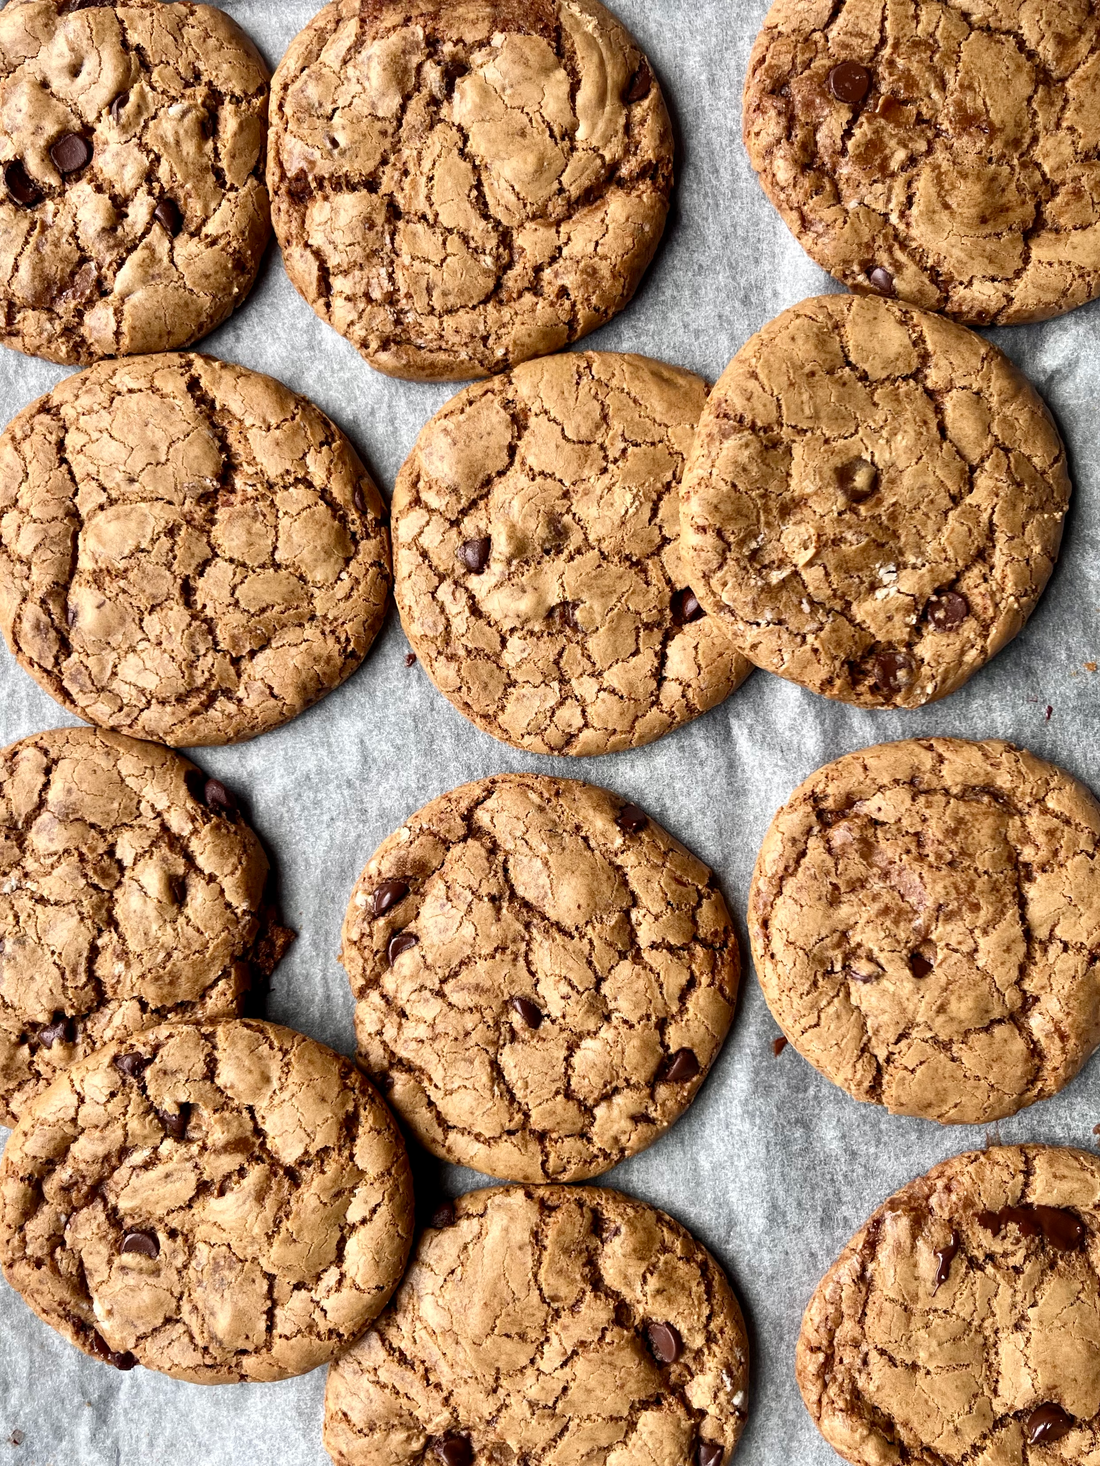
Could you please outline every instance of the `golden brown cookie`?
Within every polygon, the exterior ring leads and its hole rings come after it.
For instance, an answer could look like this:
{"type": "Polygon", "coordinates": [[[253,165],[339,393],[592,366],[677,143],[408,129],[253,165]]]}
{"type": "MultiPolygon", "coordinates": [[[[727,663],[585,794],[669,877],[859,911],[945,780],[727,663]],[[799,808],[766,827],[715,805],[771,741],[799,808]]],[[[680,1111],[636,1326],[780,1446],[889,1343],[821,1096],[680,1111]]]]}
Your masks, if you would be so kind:
{"type": "Polygon", "coordinates": [[[571,781],[514,773],[467,784],[429,803],[383,843],[360,876],[344,919],[342,957],[357,1001],[356,1028],[360,1060],[417,1139],[436,1155],[508,1180],[587,1180],[653,1142],[690,1104],[720,1050],[732,1017],[739,975],[738,941],[713,874],[638,808],[603,790],[571,781]]]}
{"type": "Polygon", "coordinates": [[[61,1072],[107,1041],[122,1040],[164,1022],[208,1021],[238,1016],[254,972],[267,977],[293,937],[263,900],[269,864],[260,843],[241,817],[232,794],[185,759],[164,748],[87,728],[66,728],[34,735],[0,752],[0,1124],[8,1125],[61,1072]]]}
{"type": "Polygon", "coordinates": [[[6,1279],[42,1319],[82,1350],[126,1371],[138,1363],[180,1379],[209,1384],[288,1378],[324,1364],[349,1345],[384,1307],[404,1270],[412,1233],[412,1186],[404,1145],[384,1103],[350,1061],[286,1028],[251,1019],[208,1025],[168,1025],[102,1047],[62,1075],[24,1110],[0,1163],[0,1259],[6,1279]]]}
{"type": "Polygon", "coordinates": [[[338,0],[320,11],[292,44],[273,78],[268,178],[275,226],[291,281],[319,315],[354,344],[375,369],[404,378],[450,380],[483,377],[559,349],[603,324],[628,303],[655,251],[664,226],[672,182],[673,140],[663,96],[642,52],[597,0],[338,0]]]}
{"type": "Polygon", "coordinates": [[[750,894],[749,923],[754,961],[768,1004],[787,1037],[815,1067],[858,1099],[946,1123],[991,1122],[1056,1093],[1075,1076],[1100,1041],[1100,805],[1072,776],[1006,743],[933,738],[882,745],[844,756],[814,773],[778,812],[759,853],[750,894]]]}
{"type": "Polygon", "coordinates": [[[642,357],[609,353],[567,353],[521,366],[505,376],[463,390],[426,425],[398,478],[392,508],[397,602],[408,639],[435,685],[475,724],[501,740],[538,753],[598,754],[646,744],[721,702],[752,670],[712,618],[706,618],[686,582],[679,553],[679,481],[707,393],[706,383],[689,373],[642,357]]]}
{"type": "Polygon", "coordinates": [[[253,43],[227,15],[212,6],[156,0],[11,0],[0,13],[0,342],[67,365],[186,346],[212,331],[240,303],[252,285],[271,231],[264,176],[268,98],[268,72],[253,43]]]}
{"type": "Polygon", "coordinates": [[[1093,0],[996,0],[979,6],[964,0],[915,0],[908,4],[868,4],[863,0],[775,0],[753,50],[744,91],[743,130],[749,156],[771,201],[812,258],[855,291],[893,295],[974,325],[1042,320],[1100,296],[1100,12],[1093,0]]]}
{"type": "Polygon", "coordinates": [[[381,498],[348,441],[314,405],[267,376],[192,354],[170,354],[98,365],[67,380],[21,413],[0,437],[0,627],[19,662],[62,706],[90,723],[175,746],[235,743],[282,725],[345,680],[362,662],[382,622],[391,579],[389,544],[381,498]]]}
{"type": "Polygon", "coordinates": [[[991,1466],[1086,1466],[1100,1447],[1100,1159],[1084,1151],[1029,1145],[972,1152],[945,1161],[892,1196],[854,1237],[821,1282],[806,1311],[797,1352],[797,1376],[807,1408],[827,1442],[853,1466],[884,1466],[888,1463],[987,1463],[991,1466]]]}
{"type": "Polygon", "coordinates": [[[996,347],[962,327],[895,303],[843,296],[812,298],[783,313],[745,344],[711,392],[684,476],[681,498],[683,557],[694,593],[751,662],[812,690],[862,707],[918,707],[955,690],[1020,631],[1040,596],[1057,557],[1070,491],[1064,448],[1051,416],[1033,388],[996,347]]]}
{"type": "Polygon", "coordinates": [[[663,1213],[610,1189],[556,1186],[475,1190],[443,1208],[419,1241],[408,1275],[377,1327],[328,1371],[324,1443],[337,1466],[454,1466],[521,1460],[531,1466],[727,1466],[746,1421],[749,1347],[738,1302],[720,1266],[688,1232],[663,1213]]]}

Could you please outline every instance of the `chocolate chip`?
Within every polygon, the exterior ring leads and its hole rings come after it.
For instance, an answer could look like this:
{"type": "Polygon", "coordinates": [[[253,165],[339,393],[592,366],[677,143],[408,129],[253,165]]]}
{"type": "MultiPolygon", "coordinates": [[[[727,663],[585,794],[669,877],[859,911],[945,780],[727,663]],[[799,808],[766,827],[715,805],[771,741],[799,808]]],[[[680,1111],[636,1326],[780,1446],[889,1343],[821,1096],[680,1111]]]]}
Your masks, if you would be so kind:
{"type": "Polygon", "coordinates": [[[671,1057],[664,1071],[663,1078],[666,1082],[675,1083],[689,1082],[699,1074],[700,1066],[695,1053],[690,1049],[682,1048],[671,1057]]]}
{"type": "Polygon", "coordinates": [[[834,98],[845,104],[856,105],[863,101],[871,87],[871,74],[865,66],[853,60],[846,60],[833,67],[828,76],[828,86],[834,98]]]}
{"type": "Polygon", "coordinates": [[[893,274],[882,266],[875,266],[868,273],[868,279],[871,286],[876,292],[884,296],[895,296],[895,283],[893,274]]]}
{"type": "Polygon", "coordinates": [[[528,1029],[536,1030],[541,1026],[543,1019],[543,1014],[533,1001],[520,996],[512,996],[511,1005],[528,1029]]]}
{"type": "Polygon", "coordinates": [[[163,197],[155,208],[153,218],[174,238],[181,231],[183,219],[179,206],[171,198],[163,197]]]}
{"type": "Polygon", "coordinates": [[[90,162],[93,152],[91,143],[79,133],[67,133],[58,139],[49,149],[50,158],[60,173],[66,175],[78,172],[90,162]]]}
{"type": "Polygon", "coordinates": [[[115,3],[115,0],[59,0],[57,14],[64,15],[88,8],[104,8],[115,3]]]}
{"type": "Polygon", "coordinates": [[[902,691],[912,681],[912,658],[906,653],[887,651],[876,654],[870,661],[869,670],[874,685],[881,691],[888,694],[894,694],[902,691]]]}
{"type": "Polygon", "coordinates": [[[391,968],[399,956],[417,945],[418,939],[414,934],[407,932],[400,932],[390,940],[387,950],[388,958],[391,968]]]}
{"type": "Polygon", "coordinates": [[[236,811],[237,807],[236,801],[225,785],[218,780],[209,777],[206,781],[204,788],[204,801],[211,810],[218,814],[227,814],[236,811]]]}
{"type": "Polygon", "coordinates": [[[430,1226],[436,1229],[446,1229],[454,1224],[456,1217],[454,1204],[450,1201],[446,1201],[436,1208],[431,1217],[430,1226]]]}
{"type": "Polygon", "coordinates": [[[780,1036],[773,1040],[772,1045],[774,1057],[779,1057],[788,1045],[789,1041],[785,1036],[780,1036]]]}
{"type": "Polygon", "coordinates": [[[438,1443],[436,1447],[436,1453],[446,1466],[469,1466],[473,1459],[473,1449],[467,1437],[451,1436],[438,1443]]]}
{"type": "Polygon", "coordinates": [[[838,471],[837,478],[840,491],[849,502],[856,504],[863,503],[873,496],[879,485],[878,471],[874,464],[862,458],[856,458],[845,464],[838,471]]]}
{"type": "Polygon", "coordinates": [[[112,1350],[105,1339],[97,1332],[93,1331],[90,1340],[93,1351],[96,1356],[121,1371],[128,1371],[136,1367],[138,1362],[134,1355],[126,1351],[119,1352],[112,1350]]]}
{"type": "Polygon", "coordinates": [[[6,163],[4,170],[4,178],[7,191],[14,201],[24,207],[31,207],[42,199],[41,191],[28,174],[23,163],[19,159],[6,163]]]}
{"type": "Polygon", "coordinates": [[[122,114],[128,104],[130,97],[130,91],[126,90],[118,95],[112,102],[109,109],[111,118],[117,125],[120,122],[122,114]]]}
{"type": "Polygon", "coordinates": [[[698,1466],[721,1466],[724,1455],[724,1449],[721,1443],[700,1441],[697,1453],[697,1460],[698,1466]]]}
{"type": "Polygon", "coordinates": [[[635,103],[645,98],[651,90],[653,80],[651,71],[647,62],[644,59],[632,78],[623,99],[628,103],[635,103]]]}
{"type": "Polygon", "coordinates": [[[646,1327],[646,1334],[651,1351],[657,1360],[663,1364],[672,1364],[679,1358],[682,1351],[682,1340],[676,1329],[669,1323],[651,1322],[646,1327]]]}
{"type": "Polygon", "coordinates": [[[933,1295],[937,1292],[940,1286],[947,1281],[952,1263],[960,1248],[960,1237],[956,1231],[952,1230],[947,1241],[944,1246],[933,1251],[933,1255],[937,1262],[937,1270],[932,1291],[933,1295]]]}
{"type": "Polygon", "coordinates": [[[1058,1250],[1067,1251],[1075,1250],[1086,1235],[1086,1228],[1078,1216],[1067,1209],[1044,1206],[1006,1206],[997,1211],[984,1210],[978,1213],[976,1219],[981,1226],[997,1237],[1006,1226],[1015,1225],[1024,1237],[1043,1236],[1047,1242],[1058,1250]]]}
{"type": "Polygon", "coordinates": [[[56,1042],[73,1043],[74,1033],[72,1021],[69,1017],[63,1015],[56,1018],[48,1025],[40,1030],[38,1036],[38,1041],[47,1048],[51,1048],[56,1042]]]}
{"type": "Polygon", "coordinates": [[[627,803],[619,813],[616,819],[616,825],[628,834],[636,834],[643,830],[649,823],[649,819],[646,813],[636,805],[627,803]]]}
{"type": "Polygon", "coordinates": [[[671,614],[674,625],[681,626],[688,624],[702,618],[706,614],[691,588],[685,588],[675,593],[672,598],[671,605],[671,614]]]}
{"type": "Polygon", "coordinates": [[[145,1230],[133,1230],[125,1233],[121,1245],[120,1251],[124,1254],[138,1254],[153,1259],[158,1258],[160,1249],[159,1240],[154,1232],[145,1230]]]}
{"type": "Polygon", "coordinates": [[[576,615],[577,605],[572,602],[563,602],[554,606],[549,613],[547,618],[550,623],[559,630],[580,630],[576,615]]]}
{"type": "Polygon", "coordinates": [[[178,1141],[185,1138],[190,1118],[191,1106],[188,1102],[181,1102],[176,1113],[164,1111],[157,1109],[156,1114],[169,1137],[178,1141]]]}
{"type": "Polygon", "coordinates": [[[361,515],[366,516],[368,511],[366,499],[361,486],[357,484],[353,491],[353,503],[355,508],[361,515]]]}
{"type": "Polygon", "coordinates": [[[911,972],[914,978],[919,979],[926,978],[934,969],[934,962],[930,960],[919,952],[915,952],[910,955],[909,963],[911,972]]]}
{"type": "Polygon", "coordinates": [[[417,660],[417,654],[410,652],[405,655],[404,664],[406,668],[410,668],[416,664],[417,660]]]}
{"type": "Polygon", "coordinates": [[[66,603],[66,621],[67,625],[70,629],[75,625],[77,618],[77,607],[71,603],[66,603]]]}
{"type": "Polygon", "coordinates": [[[488,565],[491,553],[491,539],[488,537],[469,539],[459,547],[458,558],[471,573],[476,574],[482,573],[488,565]]]}
{"type": "Polygon", "coordinates": [[[963,595],[952,590],[931,597],[927,604],[925,616],[932,629],[938,632],[946,632],[958,626],[969,616],[970,610],[969,603],[963,595]]]}
{"type": "Polygon", "coordinates": [[[144,1072],[149,1066],[152,1060],[134,1052],[115,1054],[113,1061],[116,1068],[125,1076],[136,1081],[140,1080],[144,1072]]]}
{"type": "Polygon", "coordinates": [[[382,916],[409,894],[409,887],[404,881],[397,879],[386,879],[374,890],[369,898],[369,904],[372,915],[376,918],[382,916]]]}
{"type": "Polygon", "coordinates": [[[1071,1416],[1057,1404],[1047,1403],[1036,1408],[1027,1416],[1024,1428],[1029,1445],[1049,1444],[1060,1440],[1074,1428],[1075,1422],[1071,1416]]]}

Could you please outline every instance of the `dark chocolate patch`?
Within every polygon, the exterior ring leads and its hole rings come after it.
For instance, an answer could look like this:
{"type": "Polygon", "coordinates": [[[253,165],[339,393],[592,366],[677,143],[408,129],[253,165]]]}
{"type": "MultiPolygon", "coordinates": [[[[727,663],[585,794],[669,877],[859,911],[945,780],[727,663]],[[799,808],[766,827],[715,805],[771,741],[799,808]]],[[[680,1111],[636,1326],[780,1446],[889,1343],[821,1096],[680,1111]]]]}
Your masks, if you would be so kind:
{"type": "Polygon", "coordinates": [[[404,899],[409,893],[409,887],[406,882],[398,879],[386,879],[370,895],[368,902],[373,917],[377,918],[383,915],[404,899]]]}

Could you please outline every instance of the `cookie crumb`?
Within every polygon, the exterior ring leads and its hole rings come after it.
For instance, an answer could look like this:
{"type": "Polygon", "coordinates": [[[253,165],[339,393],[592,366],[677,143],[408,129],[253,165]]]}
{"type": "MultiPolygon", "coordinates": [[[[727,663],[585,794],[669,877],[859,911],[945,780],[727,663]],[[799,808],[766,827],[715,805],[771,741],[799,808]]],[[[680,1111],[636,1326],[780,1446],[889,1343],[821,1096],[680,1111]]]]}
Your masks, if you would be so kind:
{"type": "Polygon", "coordinates": [[[25,1439],[25,1433],[20,1429],[16,1428],[12,1432],[9,1438],[9,1444],[14,1447],[18,1447],[22,1445],[25,1439]]]}

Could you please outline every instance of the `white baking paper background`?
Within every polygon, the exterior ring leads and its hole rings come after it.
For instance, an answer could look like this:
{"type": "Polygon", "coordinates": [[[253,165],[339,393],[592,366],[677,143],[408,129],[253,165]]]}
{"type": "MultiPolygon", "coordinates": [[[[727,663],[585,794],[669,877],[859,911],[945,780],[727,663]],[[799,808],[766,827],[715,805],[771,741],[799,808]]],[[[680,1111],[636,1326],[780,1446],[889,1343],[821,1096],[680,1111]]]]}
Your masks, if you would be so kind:
{"type": "MultiPolygon", "coordinates": [[[[1085,669],[1100,653],[1100,303],[1046,324],[990,333],[1044,393],[1068,441],[1076,490],[1060,565],[1026,631],[960,693],[922,712],[876,713],[847,709],[759,671],[720,708],[648,749],[589,760],[546,759],[512,750],[470,726],[404,658],[409,648],[393,612],[365,665],[348,683],[289,726],[242,747],[198,751],[197,762],[241,794],[279,872],[284,915],[300,936],[273,978],[267,1014],[349,1054],[354,1048],[351,993],[336,958],[342,914],[355,877],[378,842],[424,802],[461,782],[507,770],[532,770],[600,782],[644,807],[717,871],[741,931],[752,863],[769,820],[796,784],[824,761],[874,742],[924,734],[1007,737],[1064,766],[1100,790],[1100,676],[1085,669]]],[[[866,1215],[891,1191],[946,1156],[987,1142],[981,1127],[942,1129],[855,1103],[811,1069],[792,1048],[773,1056],[774,1026],[750,967],[730,1040],[692,1109],[668,1135],[604,1179],[669,1211],[707,1244],[727,1269],[746,1310],[754,1356],[750,1418],[737,1466],[823,1466],[837,1459],[816,1433],[793,1381],[793,1352],[802,1311],[819,1277],[866,1215]]],[[[662,357],[714,380],[743,341],[781,310],[807,296],[836,288],[792,239],[756,183],[740,142],[740,92],[750,47],[768,6],[759,0],[615,0],[614,8],[645,49],[664,88],[678,136],[678,182],[665,241],[631,308],[583,344],[662,357]]],[[[202,1388],[139,1369],[122,1375],[65,1344],[0,1283],[0,1466],[327,1466],[320,1438],[325,1370],[282,1384],[202,1388]]],[[[274,375],[317,402],[352,438],[386,495],[422,424],[455,389],[393,381],[375,373],[296,296],[273,248],[253,296],[201,349],[274,375]]],[[[1000,1138],[1092,1146],[1100,1109],[1100,1057],[1062,1095],[1000,1125],[1000,1138]]],[[[0,743],[71,721],[0,647],[0,743]]],[[[222,0],[274,65],[315,8],[311,0],[222,0]]],[[[67,373],[0,348],[0,405],[4,422],[67,373]]],[[[424,1193],[481,1185],[476,1174],[427,1161],[416,1169],[424,1193]]]]}

